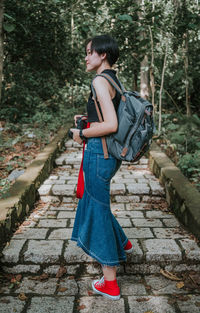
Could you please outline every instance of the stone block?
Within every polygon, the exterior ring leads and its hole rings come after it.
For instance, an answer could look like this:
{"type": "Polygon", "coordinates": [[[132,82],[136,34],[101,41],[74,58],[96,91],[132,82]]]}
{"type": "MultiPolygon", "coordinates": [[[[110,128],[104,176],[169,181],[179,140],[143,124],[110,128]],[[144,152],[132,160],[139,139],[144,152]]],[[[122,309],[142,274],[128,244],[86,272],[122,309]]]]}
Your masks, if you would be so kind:
{"type": "Polygon", "coordinates": [[[124,203],[111,203],[111,210],[113,211],[117,210],[115,211],[124,211],[125,210],[125,206],[124,203]]]}
{"type": "Polygon", "coordinates": [[[59,295],[63,295],[67,296],[72,295],[76,295],[78,292],[78,288],[77,284],[75,280],[68,277],[64,278],[61,278],[61,279],[58,286],[57,293],[59,295]],[[63,291],[62,289],[63,287],[63,291]]]}
{"type": "Polygon", "coordinates": [[[138,295],[136,296],[143,295],[147,295],[147,293],[144,284],[141,283],[141,276],[129,275],[130,276],[119,276],[117,280],[120,288],[121,294],[123,296],[127,296],[138,295]]]}
{"type": "Polygon", "coordinates": [[[68,228],[69,226],[70,228],[74,226],[74,223],[75,219],[70,219],[69,224],[68,228]]]}
{"type": "Polygon", "coordinates": [[[153,238],[154,236],[151,230],[149,229],[151,228],[123,228],[124,231],[126,235],[129,239],[144,238],[153,238]]]}
{"type": "Polygon", "coordinates": [[[163,219],[162,220],[166,227],[179,227],[180,225],[179,221],[174,217],[171,216],[171,218],[163,219]]]}
{"type": "Polygon", "coordinates": [[[31,299],[31,303],[27,310],[27,313],[37,313],[35,312],[47,313],[51,312],[56,313],[73,313],[74,301],[74,297],[69,297],[63,296],[65,297],[34,297],[31,299]]]}
{"type": "Polygon", "coordinates": [[[146,204],[142,203],[138,203],[132,202],[133,203],[128,203],[124,206],[126,206],[126,210],[131,211],[143,211],[147,210],[147,204],[145,203],[146,204]]]}
{"type": "Polygon", "coordinates": [[[47,203],[59,203],[60,201],[58,197],[54,196],[41,196],[40,199],[42,202],[47,203]]]}
{"type": "Polygon", "coordinates": [[[168,212],[163,212],[159,210],[154,210],[146,212],[146,218],[162,218],[169,219],[173,218],[173,217],[172,213],[168,212]]]}
{"type": "Polygon", "coordinates": [[[135,240],[131,240],[133,247],[133,252],[129,254],[127,252],[127,263],[138,263],[142,262],[143,256],[144,256],[143,252],[140,247],[139,244],[138,240],[136,238],[135,240]]]}
{"type": "Polygon", "coordinates": [[[125,186],[124,184],[111,184],[111,189],[110,191],[111,195],[121,194],[125,194],[126,191],[125,186]]]}
{"type": "Polygon", "coordinates": [[[153,231],[156,237],[159,238],[168,238],[172,239],[181,238],[186,238],[190,235],[187,234],[187,232],[180,228],[153,228],[153,231]]]}
{"type": "Polygon", "coordinates": [[[174,313],[177,311],[168,303],[169,299],[168,297],[160,296],[128,296],[129,312],[132,313],[142,313],[146,312],[161,313],[174,313]]]}
{"type": "Polygon", "coordinates": [[[36,228],[23,228],[22,231],[23,232],[17,233],[13,236],[13,239],[45,239],[46,237],[46,235],[48,231],[48,229],[44,228],[43,229],[41,228],[36,230],[36,228]]]}
{"type": "Polygon", "coordinates": [[[186,313],[190,312],[195,313],[199,313],[200,309],[199,310],[200,304],[200,295],[189,295],[189,297],[186,296],[187,299],[184,301],[178,300],[177,302],[179,309],[181,312],[182,313],[186,313]]]}
{"type": "Polygon", "coordinates": [[[52,184],[48,185],[46,184],[45,184],[41,185],[41,186],[38,190],[38,191],[40,195],[40,196],[44,196],[49,195],[52,187],[52,184]]]}
{"type": "Polygon", "coordinates": [[[73,142],[74,142],[71,138],[71,140],[66,141],[65,145],[68,149],[68,147],[73,147],[73,142]]]}
{"type": "Polygon", "coordinates": [[[137,181],[137,183],[141,184],[145,183],[143,184],[148,184],[149,182],[149,180],[145,178],[138,178],[137,181]]]}
{"type": "Polygon", "coordinates": [[[154,181],[150,181],[149,184],[151,189],[152,195],[156,195],[161,196],[165,194],[164,188],[158,183],[154,181]]]}
{"type": "Polygon", "coordinates": [[[74,195],[74,185],[70,186],[72,185],[68,185],[66,184],[64,185],[54,185],[52,188],[52,194],[55,195],[70,196],[74,195]]]}
{"type": "Polygon", "coordinates": [[[132,219],[133,224],[137,227],[163,227],[163,226],[162,222],[158,219],[153,219],[137,218],[139,219],[136,218],[132,219]]]}
{"type": "Polygon", "coordinates": [[[142,184],[136,183],[134,184],[128,185],[127,188],[129,194],[143,195],[148,194],[149,194],[150,190],[149,186],[146,184],[142,184]]]}
{"type": "Polygon", "coordinates": [[[94,296],[89,297],[85,296],[80,298],[79,307],[81,307],[81,313],[92,313],[94,312],[103,313],[107,312],[112,313],[120,312],[121,313],[125,313],[125,310],[124,299],[121,298],[120,300],[116,301],[112,301],[112,306],[111,304],[111,300],[107,298],[104,297],[94,296]]]}
{"type": "Polygon", "coordinates": [[[38,214],[38,215],[37,217],[41,219],[56,219],[57,217],[58,212],[54,210],[54,211],[52,210],[51,210],[47,211],[48,212],[42,214],[38,214]]]}
{"type": "Polygon", "coordinates": [[[27,261],[38,264],[46,263],[50,263],[50,264],[58,262],[62,252],[63,241],[61,240],[30,240],[28,244],[28,248],[26,252],[24,254],[24,260],[27,261]]]}
{"type": "Polygon", "coordinates": [[[60,166],[58,165],[64,165],[65,163],[65,155],[61,155],[60,157],[55,160],[56,165],[60,166]]]}
{"type": "Polygon", "coordinates": [[[26,273],[33,273],[35,274],[39,272],[40,268],[40,266],[38,265],[25,265],[20,264],[15,266],[10,267],[2,266],[3,270],[7,273],[17,274],[26,273]]]}
{"type": "Polygon", "coordinates": [[[25,305],[25,302],[23,302],[19,299],[16,297],[8,296],[4,296],[0,298],[0,313],[12,313],[10,312],[20,313],[22,312],[25,305]]]}
{"type": "Polygon", "coordinates": [[[152,203],[152,202],[159,203],[162,199],[163,201],[163,198],[158,196],[150,196],[144,195],[143,197],[142,195],[142,200],[143,204],[145,202],[149,203],[147,202],[152,203]]]}
{"type": "Polygon", "coordinates": [[[135,211],[137,210],[131,211],[126,211],[128,210],[124,211],[126,210],[122,211],[119,211],[115,212],[115,213],[118,218],[143,218],[144,216],[142,212],[140,211],[135,211]]]}
{"type": "Polygon", "coordinates": [[[86,262],[91,263],[89,262],[94,262],[94,259],[93,259],[84,252],[81,248],[76,245],[76,242],[72,241],[69,241],[69,244],[65,247],[64,256],[65,259],[67,263],[81,263],[86,262]]]}
{"type": "Polygon", "coordinates": [[[39,280],[34,280],[30,278],[32,277],[24,277],[19,286],[14,292],[18,294],[21,293],[29,294],[29,293],[33,294],[31,293],[42,295],[52,295],[55,293],[57,285],[58,278],[49,278],[46,280],[41,281],[39,280]]]}
{"type": "Polygon", "coordinates": [[[121,226],[122,227],[132,227],[132,225],[130,219],[126,218],[117,218],[117,220],[121,226]]]}
{"type": "Polygon", "coordinates": [[[40,223],[36,226],[39,228],[39,227],[50,228],[52,227],[53,228],[66,227],[67,225],[67,223],[68,219],[42,219],[38,222],[40,223]]]}
{"type": "Polygon", "coordinates": [[[140,197],[139,196],[127,195],[122,196],[124,195],[116,195],[115,197],[115,201],[118,203],[125,203],[136,202],[136,203],[140,201],[140,197]]]}
{"type": "Polygon", "coordinates": [[[4,248],[2,252],[3,256],[1,259],[2,264],[3,263],[7,262],[12,263],[17,263],[19,260],[20,252],[22,249],[26,241],[25,239],[17,240],[12,239],[9,244],[4,248]]]}
{"type": "Polygon", "coordinates": [[[75,218],[76,212],[74,211],[75,212],[64,211],[60,211],[58,214],[57,218],[59,219],[68,218],[75,218]]]}
{"type": "MultiPolygon", "coordinates": [[[[79,289],[79,294],[82,296],[87,296],[92,292],[93,292],[91,285],[92,283],[92,279],[93,281],[92,277],[84,277],[77,281],[77,282],[79,289]]],[[[99,279],[97,278],[99,277],[95,278],[95,279],[99,279]]]]}
{"type": "Polygon", "coordinates": [[[153,295],[171,294],[181,294],[185,293],[185,290],[180,288],[177,288],[176,283],[177,285],[177,281],[173,281],[164,277],[160,275],[148,275],[150,276],[145,276],[146,283],[151,287],[151,293],[155,294],[153,295]]]}
{"type": "Polygon", "coordinates": [[[69,229],[63,228],[64,229],[59,229],[53,230],[50,234],[48,238],[49,240],[54,239],[61,239],[63,240],[70,239],[72,234],[72,230],[70,227],[69,229]]]}
{"type": "Polygon", "coordinates": [[[143,263],[144,264],[125,264],[125,272],[128,274],[147,274],[160,273],[161,267],[159,265],[143,263]]]}
{"type": "Polygon", "coordinates": [[[74,211],[76,207],[76,204],[70,203],[63,203],[62,205],[56,206],[50,206],[49,210],[64,211],[74,211]]]}
{"type": "Polygon", "coordinates": [[[182,259],[182,254],[179,247],[173,239],[148,239],[143,241],[143,246],[146,252],[146,260],[150,262],[157,261],[161,262],[162,261],[181,261],[182,259]]]}
{"type": "Polygon", "coordinates": [[[180,240],[179,241],[185,251],[185,256],[187,260],[189,260],[200,261],[200,249],[196,242],[194,240],[186,239],[188,238],[180,240]]]}
{"type": "Polygon", "coordinates": [[[178,265],[173,264],[171,265],[164,266],[166,267],[164,268],[168,271],[175,272],[182,272],[191,271],[200,272],[200,264],[189,264],[191,265],[185,264],[176,264],[178,265]]]}

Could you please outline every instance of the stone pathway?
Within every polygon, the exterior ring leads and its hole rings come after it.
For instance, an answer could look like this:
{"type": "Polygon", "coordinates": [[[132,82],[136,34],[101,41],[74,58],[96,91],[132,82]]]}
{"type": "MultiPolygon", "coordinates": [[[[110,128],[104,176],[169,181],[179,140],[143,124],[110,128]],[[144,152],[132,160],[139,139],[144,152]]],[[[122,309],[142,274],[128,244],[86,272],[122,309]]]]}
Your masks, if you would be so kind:
{"type": "Polygon", "coordinates": [[[148,169],[148,162],[147,158],[142,158],[138,164],[123,164],[113,180],[111,189],[112,211],[122,226],[125,232],[134,245],[134,253],[128,257],[127,262],[118,268],[118,280],[121,290],[122,298],[118,301],[112,301],[101,296],[93,294],[91,287],[91,281],[101,276],[101,267],[89,257],[70,240],[77,203],[75,196],[75,190],[81,157],[80,147],[69,140],[66,144],[67,149],[56,161],[57,166],[49,177],[39,189],[40,199],[32,213],[16,231],[8,245],[4,248],[1,260],[2,268],[0,275],[0,313],[8,313],[12,312],[23,313],[46,313],[50,312],[57,313],[108,313],[177,313],[200,312],[200,282],[199,278],[200,266],[200,249],[195,238],[181,226],[166,204],[164,190],[155,177],[148,169]],[[175,275],[169,279],[170,272],[175,275]]]}

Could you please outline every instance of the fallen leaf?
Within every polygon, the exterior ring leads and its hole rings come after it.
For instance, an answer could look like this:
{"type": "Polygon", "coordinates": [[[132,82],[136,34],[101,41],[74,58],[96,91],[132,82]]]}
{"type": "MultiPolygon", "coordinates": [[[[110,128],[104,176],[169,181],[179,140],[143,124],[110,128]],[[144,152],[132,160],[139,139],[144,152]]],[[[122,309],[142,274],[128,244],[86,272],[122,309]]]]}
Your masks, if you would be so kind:
{"type": "Polygon", "coordinates": [[[31,224],[31,221],[25,221],[21,224],[24,226],[27,226],[31,224]]]}
{"type": "Polygon", "coordinates": [[[188,295],[176,295],[176,298],[180,301],[188,301],[190,298],[190,296],[188,295]]]}
{"type": "Polygon", "coordinates": [[[66,267],[62,266],[63,267],[60,267],[56,275],[56,278],[59,278],[63,276],[63,273],[64,275],[67,271],[66,267]]]}
{"type": "Polygon", "coordinates": [[[20,293],[18,296],[18,297],[21,301],[25,301],[27,298],[25,294],[24,293],[20,293]]]}
{"type": "Polygon", "coordinates": [[[162,275],[171,280],[178,281],[180,281],[183,280],[172,273],[166,270],[161,269],[160,272],[162,275]]]}
{"type": "Polygon", "coordinates": [[[93,295],[93,292],[89,290],[88,289],[88,294],[89,296],[93,295]]]}
{"type": "Polygon", "coordinates": [[[167,302],[170,304],[172,304],[176,303],[176,299],[174,299],[170,298],[170,300],[169,298],[167,302]]]}
{"type": "Polygon", "coordinates": [[[1,303],[7,303],[7,304],[11,302],[9,301],[11,300],[7,299],[4,298],[0,300],[1,303]]]}
{"type": "Polygon", "coordinates": [[[142,302],[149,301],[151,299],[147,298],[139,298],[135,300],[138,302],[142,302]]]}
{"type": "Polygon", "coordinates": [[[22,277],[21,273],[20,275],[19,273],[16,277],[16,279],[18,282],[21,281],[22,277]]]}
{"type": "Polygon", "coordinates": [[[45,273],[44,273],[39,276],[32,276],[28,278],[31,280],[39,280],[40,281],[48,279],[49,275],[45,273]]]}
{"type": "Polygon", "coordinates": [[[81,310],[87,307],[84,305],[82,305],[80,306],[76,309],[81,310]]]}
{"type": "Polygon", "coordinates": [[[143,313],[155,313],[152,311],[146,311],[143,313]]]}
{"type": "Polygon", "coordinates": [[[59,292],[63,292],[69,289],[65,287],[59,287],[58,290],[59,292]]]}
{"type": "Polygon", "coordinates": [[[16,282],[16,279],[17,278],[13,277],[10,282],[13,284],[17,283],[16,282]]]}
{"type": "Polygon", "coordinates": [[[180,283],[179,281],[176,285],[177,288],[180,289],[184,287],[184,282],[182,280],[180,283]]]}
{"type": "Polygon", "coordinates": [[[74,276],[69,276],[68,278],[69,280],[73,280],[74,278],[74,276]]]}
{"type": "Polygon", "coordinates": [[[49,275],[46,273],[44,273],[39,276],[40,280],[44,280],[48,279],[49,275]]]}
{"type": "Polygon", "coordinates": [[[200,307],[200,302],[195,302],[195,306],[200,307]]]}

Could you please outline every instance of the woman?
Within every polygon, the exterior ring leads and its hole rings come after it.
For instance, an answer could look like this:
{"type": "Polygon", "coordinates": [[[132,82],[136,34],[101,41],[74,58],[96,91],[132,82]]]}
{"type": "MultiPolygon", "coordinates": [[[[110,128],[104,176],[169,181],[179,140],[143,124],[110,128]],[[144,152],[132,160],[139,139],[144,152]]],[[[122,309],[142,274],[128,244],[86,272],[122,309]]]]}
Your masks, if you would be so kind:
{"type": "MultiPolygon", "coordinates": [[[[120,290],[116,278],[116,268],[120,265],[120,261],[126,261],[126,256],[125,252],[131,253],[133,249],[131,244],[124,233],[121,227],[111,212],[110,207],[110,182],[122,163],[110,155],[108,159],[104,159],[101,137],[117,131],[118,123],[116,112],[120,101],[120,96],[105,78],[98,76],[93,80],[93,85],[95,89],[99,105],[103,118],[103,123],[99,121],[91,91],[87,104],[88,122],[90,122],[90,127],[81,131],[77,129],[70,129],[73,133],[73,140],[81,144],[83,140],[87,139],[87,147],[84,155],[83,168],[85,176],[85,186],[83,198],[79,201],[73,231],[71,240],[77,241],[77,245],[81,247],[86,253],[101,263],[104,276],[99,280],[93,281],[92,286],[95,292],[115,300],[120,299],[120,290]]],[[[119,85],[120,85],[115,72],[112,68],[113,64],[117,61],[119,54],[118,46],[115,40],[107,34],[95,37],[88,41],[85,58],[87,71],[95,71],[96,74],[105,73],[109,74],[115,81],[119,85]]]]}

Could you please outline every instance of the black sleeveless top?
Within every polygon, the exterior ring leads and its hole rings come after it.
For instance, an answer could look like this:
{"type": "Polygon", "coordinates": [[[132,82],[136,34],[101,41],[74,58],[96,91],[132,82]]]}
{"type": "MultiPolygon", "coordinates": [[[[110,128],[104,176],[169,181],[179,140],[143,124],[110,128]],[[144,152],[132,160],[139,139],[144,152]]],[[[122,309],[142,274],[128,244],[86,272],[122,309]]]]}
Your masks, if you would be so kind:
{"type": "MultiPolygon", "coordinates": [[[[92,98],[92,92],[91,90],[87,105],[87,108],[88,122],[99,122],[99,119],[96,110],[95,104],[93,99],[92,98]]],[[[120,88],[120,84],[116,76],[116,71],[111,69],[107,69],[102,72],[102,73],[106,73],[109,74],[118,85],[120,88]]],[[[121,97],[121,96],[117,90],[115,96],[112,100],[113,103],[116,111],[117,112],[121,97]]],[[[101,113],[101,109],[99,104],[98,103],[100,111],[101,113]]]]}

